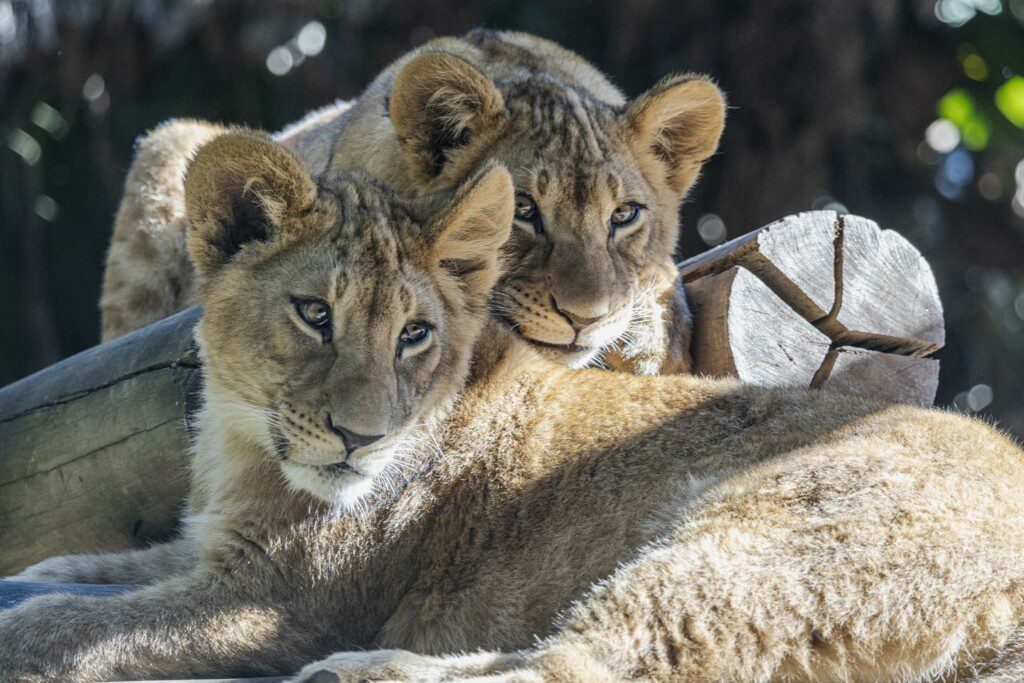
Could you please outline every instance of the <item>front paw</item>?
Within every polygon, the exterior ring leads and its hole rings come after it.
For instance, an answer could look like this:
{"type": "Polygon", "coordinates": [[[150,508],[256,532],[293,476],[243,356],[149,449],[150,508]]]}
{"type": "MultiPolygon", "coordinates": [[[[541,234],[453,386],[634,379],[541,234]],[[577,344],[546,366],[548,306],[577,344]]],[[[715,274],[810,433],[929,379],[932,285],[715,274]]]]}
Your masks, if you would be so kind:
{"type": "Polygon", "coordinates": [[[606,351],[603,362],[611,369],[638,375],[677,374],[688,374],[691,369],[690,345],[693,321],[686,294],[674,265],[670,264],[650,276],[650,281],[636,293],[633,305],[633,316],[626,335],[617,346],[606,351]]]}
{"type": "Polygon", "coordinates": [[[50,558],[24,569],[19,574],[9,577],[13,581],[60,583],[76,583],[80,574],[76,564],[71,557],[60,556],[50,558]]]}
{"type": "Polygon", "coordinates": [[[420,681],[428,683],[501,675],[487,680],[505,680],[509,681],[534,680],[531,676],[503,675],[520,661],[519,655],[487,652],[447,657],[425,656],[402,650],[378,650],[374,651],[337,653],[319,662],[307,666],[292,680],[296,683],[357,683],[363,681],[420,681]]]}
{"type": "Polygon", "coordinates": [[[337,653],[323,660],[305,667],[293,678],[294,683],[340,683],[367,681],[444,680],[437,678],[424,676],[429,666],[424,660],[431,659],[402,650],[377,650],[375,651],[337,653]]]}

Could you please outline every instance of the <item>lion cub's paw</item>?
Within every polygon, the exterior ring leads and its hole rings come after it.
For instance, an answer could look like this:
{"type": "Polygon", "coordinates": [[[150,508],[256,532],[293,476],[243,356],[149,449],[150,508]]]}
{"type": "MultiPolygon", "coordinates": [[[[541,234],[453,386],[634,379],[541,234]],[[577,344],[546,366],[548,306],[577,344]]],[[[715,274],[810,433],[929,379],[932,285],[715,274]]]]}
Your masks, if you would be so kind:
{"type": "Polygon", "coordinates": [[[53,557],[26,568],[18,574],[7,578],[15,581],[34,582],[70,583],[79,582],[80,570],[76,562],[65,556],[53,557]]]}
{"type": "Polygon", "coordinates": [[[501,674],[519,661],[518,656],[496,653],[484,653],[447,657],[425,656],[402,650],[377,650],[373,651],[338,653],[302,669],[294,679],[293,683],[358,683],[364,681],[414,681],[435,682],[465,680],[482,678],[488,681],[532,681],[539,680],[525,672],[501,674]]]}

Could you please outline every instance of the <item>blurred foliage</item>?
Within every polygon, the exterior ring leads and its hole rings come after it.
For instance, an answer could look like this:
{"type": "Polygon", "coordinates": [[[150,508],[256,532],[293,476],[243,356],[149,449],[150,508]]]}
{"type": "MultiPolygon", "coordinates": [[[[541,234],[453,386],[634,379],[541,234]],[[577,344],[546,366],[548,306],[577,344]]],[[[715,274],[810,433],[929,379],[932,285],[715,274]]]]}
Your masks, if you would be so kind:
{"type": "Polygon", "coordinates": [[[689,255],[791,212],[827,207],[856,212],[902,232],[924,252],[935,270],[946,307],[948,346],[942,353],[940,401],[989,414],[1024,435],[1024,70],[1024,0],[761,0],[757,3],[732,0],[490,0],[485,2],[430,0],[0,0],[0,293],[0,385],[97,342],[97,301],[106,243],[135,138],[164,119],[185,116],[240,122],[273,130],[338,97],[351,98],[394,57],[436,35],[457,34],[478,25],[530,31],[557,40],[595,62],[630,94],[637,94],[670,70],[710,72],[729,94],[732,111],[722,147],[685,209],[680,255],[689,255]]]}

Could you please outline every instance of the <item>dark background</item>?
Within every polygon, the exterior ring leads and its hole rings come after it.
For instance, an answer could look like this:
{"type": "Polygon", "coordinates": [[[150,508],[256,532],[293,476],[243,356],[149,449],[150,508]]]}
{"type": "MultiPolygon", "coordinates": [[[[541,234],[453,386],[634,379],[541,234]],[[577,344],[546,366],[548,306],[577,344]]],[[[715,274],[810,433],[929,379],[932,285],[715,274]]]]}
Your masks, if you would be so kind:
{"type": "Polygon", "coordinates": [[[789,213],[837,204],[899,230],[924,252],[935,270],[946,309],[948,344],[943,352],[939,402],[987,413],[1018,434],[1024,434],[1024,105],[1024,0],[756,0],[642,0],[445,2],[441,0],[206,1],[202,0],[0,0],[0,385],[97,343],[100,276],[112,221],[135,138],[166,118],[190,116],[278,129],[317,105],[356,95],[394,57],[436,35],[457,34],[477,25],[530,31],[560,42],[592,60],[633,96],[672,70],[710,72],[729,95],[732,108],[722,147],[685,209],[680,255],[691,255],[721,240],[713,212],[733,237],[789,213]]]}

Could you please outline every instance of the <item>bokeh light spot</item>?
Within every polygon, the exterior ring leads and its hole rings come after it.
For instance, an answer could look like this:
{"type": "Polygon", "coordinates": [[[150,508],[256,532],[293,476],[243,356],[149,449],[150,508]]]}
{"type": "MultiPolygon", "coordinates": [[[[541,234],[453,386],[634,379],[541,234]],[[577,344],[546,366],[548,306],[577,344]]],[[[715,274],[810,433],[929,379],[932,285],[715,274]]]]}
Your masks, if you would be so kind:
{"type": "Polygon", "coordinates": [[[34,206],[34,211],[39,217],[48,222],[53,222],[57,217],[59,213],[59,207],[56,201],[52,198],[46,195],[39,195],[36,199],[34,206]]]}
{"type": "Polygon", "coordinates": [[[989,171],[981,175],[977,183],[979,194],[986,199],[992,201],[996,200],[1002,197],[1004,187],[1002,179],[999,174],[992,171],[989,171]]]}
{"type": "Polygon", "coordinates": [[[971,96],[965,91],[961,89],[955,89],[950,91],[939,100],[937,110],[940,117],[948,120],[959,126],[964,124],[973,117],[975,109],[975,105],[971,96]]]}
{"type": "Polygon", "coordinates": [[[82,93],[83,97],[88,101],[92,102],[98,100],[105,93],[105,82],[102,76],[94,73],[87,78],[83,84],[82,93]]]}
{"type": "Polygon", "coordinates": [[[16,128],[9,135],[7,139],[8,148],[23,159],[28,165],[32,166],[39,162],[42,155],[42,148],[36,139],[23,130],[16,128]]]}
{"type": "Polygon", "coordinates": [[[724,242],[727,236],[727,230],[723,220],[718,215],[711,213],[702,215],[698,220],[697,225],[697,230],[698,234],[705,243],[711,246],[716,246],[724,242]]]}
{"type": "Polygon", "coordinates": [[[266,67],[274,76],[284,76],[291,70],[294,64],[294,59],[289,49],[283,46],[279,46],[271,50],[266,59],[266,67]]]}
{"type": "Polygon", "coordinates": [[[67,131],[68,126],[66,119],[62,116],[58,110],[43,101],[38,101],[34,107],[30,115],[30,120],[34,124],[48,133],[55,139],[59,139],[63,138],[67,131]]]}
{"type": "Polygon", "coordinates": [[[978,81],[984,81],[988,76],[988,68],[982,57],[976,53],[972,53],[965,56],[962,62],[962,67],[966,75],[973,80],[978,81]]]}
{"type": "Polygon", "coordinates": [[[925,133],[925,140],[931,148],[940,154],[946,154],[953,151],[960,143],[960,133],[957,127],[952,121],[945,119],[938,119],[929,125],[925,133]]]}
{"type": "Polygon", "coordinates": [[[983,118],[979,116],[973,118],[962,126],[961,135],[965,146],[974,151],[979,151],[985,149],[988,145],[991,133],[988,122],[983,118]]]}
{"type": "Polygon", "coordinates": [[[990,405],[994,397],[992,388],[988,385],[984,384],[979,384],[972,387],[967,393],[966,399],[967,407],[974,412],[979,411],[990,405]]]}
{"type": "Polygon", "coordinates": [[[318,21],[311,21],[304,26],[299,32],[296,38],[296,46],[301,53],[307,56],[312,57],[321,53],[324,48],[326,41],[326,30],[323,24],[318,21]]]}
{"type": "Polygon", "coordinates": [[[1017,127],[1024,128],[1024,77],[1014,76],[997,89],[995,95],[995,102],[997,107],[1004,116],[1017,127]]]}

